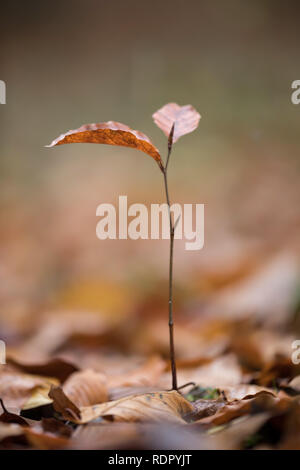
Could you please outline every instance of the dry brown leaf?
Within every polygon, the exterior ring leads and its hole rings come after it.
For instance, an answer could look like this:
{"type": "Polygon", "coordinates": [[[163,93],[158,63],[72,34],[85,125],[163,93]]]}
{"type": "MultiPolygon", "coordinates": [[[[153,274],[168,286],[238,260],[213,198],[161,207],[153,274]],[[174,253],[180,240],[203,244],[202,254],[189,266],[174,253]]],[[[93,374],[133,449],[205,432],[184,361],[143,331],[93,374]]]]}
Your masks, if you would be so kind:
{"type": "Polygon", "coordinates": [[[76,366],[62,359],[58,358],[54,358],[49,360],[45,362],[37,363],[28,363],[20,362],[11,358],[7,358],[7,363],[12,365],[17,368],[23,372],[35,375],[53,377],[57,378],[60,382],[64,382],[72,373],[78,370],[76,366]]]}
{"type": "MultiPolygon", "coordinates": [[[[0,373],[0,397],[3,401],[7,409],[16,413],[25,407],[28,409],[27,403],[37,390],[42,394],[43,398],[48,395],[51,385],[57,385],[58,382],[54,379],[46,377],[36,376],[27,374],[23,374],[9,366],[1,366],[0,373]]],[[[45,403],[44,398],[41,403],[35,401],[35,407],[45,403]]]]}
{"type": "Polygon", "coordinates": [[[239,384],[234,386],[227,386],[222,388],[222,391],[228,402],[230,402],[238,400],[242,400],[247,398],[251,398],[255,396],[261,392],[265,392],[270,394],[276,397],[276,393],[272,390],[268,388],[252,384],[239,384]]]}
{"type": "Polygon", "coordinates": [[[87,422],[98,417],[112,417],[114,421],[155,421],[184,422],[183,417],[192,411],[192,405],[176,391],[158,392],[141,395],[126,397],[116,401],[106,403],[92,407],[86,407],[81,409],[81,422],[87,422]]]}
{"type": "Polygon", "coordinates": [[[0,398],[0,403],[3,410],[3,412],[0,416],[0,422],[3,423],[13,423],[18,424],[22,426],[28,426],[28,424],[25,419],[18,415],[13,413],[11,413],[6,409],[4,404],[2,400],[0,398]]]}
{"type": "Polygon", "coordinates": [[[118,400],[122,398],[131,396],[136,395],[146,394],[159,392],[161,391],[161,387],[139,386],[135,386],[137,387],[124,387],[114,388],[109,391],[110,400],[113,401],[118,400]]]}
{"type": "Polygon", "coordinates": [[[72,402],[66,400],[66,397],[61,389],[59,387],[51,389],[50,394],[54,401],[54,405],[56,410],[62,413],[65,419],[81,424],[87,423],[101,417],[102,418],[111,421],[111,420],[119,422],[160,421],[183,423],[184,421],[183,417],[193,411],[192,405],[176,391],[148,393],[146,394],[133,395],[113,401],[97,405],[78,408],[73,406],[72,402]]]}
{"type": "Polygon", "coordinates": [[[78,421],[81,417],[80,410],[65,394],[62,388],[58,386],[59,387],[51,387],[49,392],[49,396],[53,401],[53,405],[54,409],[58,412],[67,420],[71,420],[78,421]]]}
{"type": "Polygon", "coordinates": [[[63,386],[63,391],[67,396],[77,407],[88,406],[104,402],[108,400],[108,393],[106,383],[106,377],[100,373],[89,369],[87,370],[73,373],[67,380],[63,386]]]}
{"type": "Polygon", "coordinates": [[[250,398],[245,397],[243,400],[237,400],[227,404],[216,412],[214,415],[201,419],[194,424],[198,423],[211,425],[212,424],[216,426],[222,425],[240,416],[248,414],[254,414],[259,412],[272,411],[281,412],[287,409],[290,405],[290,399],[284,395],[276,397],[270,393],[262,391],[250,398]]]}
{"type": "Polygon", "coordinates": [[[168,103],[153,114],[153,119],[156,125],[164,132],[166,136],[169,136],[172,127],[175,123],[174,129],[173,140],[174,144],[180,137],[193,131],[198,127],[199,121],[201,117],[199,113],[190,105],[180,106],[175,103],[168,103]]]}
{"type": "Polygon", "coordinates": [[[49,391],[51,386],[55,384],[56,386],[57,382],[50,382],[48,386],[47,387],[43,386],[40,386],[35,389],[32,394],[26,402],[22,407],[22,410],[27,410],[35,408],[42,406],[48,405],[52,403],[52,401],[49,397],[49,391]]]}
{"type": "Polygon", "coordinates": [[[91,143],[112,145],[129,147],[137,149],[151,156],[159,165],[162,169],[163,164],[159,152],[155,147],[147,136],[139,131],[131,129],[130,127],[121,123],[113,121],[108,121],[108,122],[84,125],[77,129],[68,131],[57,138],[47,147],[51,147],[63,144],[74,143],[91,143]]]}
{"type": "Polygon", "coordinates": [[[101,403],[108,399],[108,393],[106,385],[106,379],[103,374],[92,370],[87,370],[74,373],[70,377],[65,383],[63,387],[52,387],[49,393],[49,397],[53,400],[53,407],[67,419],[79,420],[81,415],[80,408],[85,406],[86,407],[101,403]]]}

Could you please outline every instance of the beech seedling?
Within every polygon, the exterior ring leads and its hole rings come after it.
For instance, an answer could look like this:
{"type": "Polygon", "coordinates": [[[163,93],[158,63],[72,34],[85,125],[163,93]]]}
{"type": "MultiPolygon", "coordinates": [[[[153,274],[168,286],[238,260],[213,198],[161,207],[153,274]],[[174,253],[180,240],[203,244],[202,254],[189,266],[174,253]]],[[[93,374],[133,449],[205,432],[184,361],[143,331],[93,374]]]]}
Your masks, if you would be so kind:
{"type": "Polygon", "coordinates": [[[53,147],[59,145],[73,143],[90,143],[114,145],[134,148],[143,152],[151,157],[156,161],[163,176],[169,218],[170,238],[169,273],[168,311],[169,315],[169,332],[170,358],[172,374],[172,390],[178,390],[176,367],[174,337],[173,306],[173,268],[174,246],[174,237],[176,226],[178,220],[174,220],[171,208],[168,185],[168,169],[173,146],[180,137],[193,131],[199,126],[200,114],[190,105],[180,106],[175,103],[168,103],[153,114],[154,123],[164,132],[168,139],[168,147],[166,160],[163,162],[159,151],[147,136],[141,132],[133,129],[119,122],[111,121],[101,123],[84,125],[75,130],[71,130],[61,135],[52,142],[48,147],[53,147]]]}

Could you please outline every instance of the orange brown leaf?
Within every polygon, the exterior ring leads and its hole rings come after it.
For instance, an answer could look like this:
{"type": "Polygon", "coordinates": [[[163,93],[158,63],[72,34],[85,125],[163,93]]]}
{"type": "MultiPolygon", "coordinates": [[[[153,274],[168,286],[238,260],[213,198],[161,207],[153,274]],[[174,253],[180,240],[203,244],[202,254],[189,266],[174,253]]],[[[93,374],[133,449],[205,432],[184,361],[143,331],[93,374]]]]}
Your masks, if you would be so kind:
{"type": "Polygon", "coordinates": [[[68,378],[63,387],[63,391],[74,404],[79,407],[97,404],[107,401],[108,397],[108,393],[106,385],[106,377],[101,373],[90,369],[83,371],[75,372],[68,378]]]}
{"type": "Polygon", "coordinates": [[[57,138],[49,145],[46,147],[51,147],[64,144],[75,143],[90,143],[114,145],[134,148],[147,154],[157,161],[157,162],[162,169],[162,161],[158,150],[147,136],[141,132],[133,129],[121,123],[113,121],[108,121],[108,122],[84,125],[77,129],[68,131],[57,138]]]}
{"type": "Polygon", "coordinates": [[[171,391],[167,392],[159,392],[128,396],[117,400],[90,407],[83,407],[80,409],[81,413],[81,423],[88,422],[96,418],[100,417],[119,422],[151,422],[159,421],[180,423],[184,423],[184,416],[192,412],[192,405],[176,391],[171,391]]]}

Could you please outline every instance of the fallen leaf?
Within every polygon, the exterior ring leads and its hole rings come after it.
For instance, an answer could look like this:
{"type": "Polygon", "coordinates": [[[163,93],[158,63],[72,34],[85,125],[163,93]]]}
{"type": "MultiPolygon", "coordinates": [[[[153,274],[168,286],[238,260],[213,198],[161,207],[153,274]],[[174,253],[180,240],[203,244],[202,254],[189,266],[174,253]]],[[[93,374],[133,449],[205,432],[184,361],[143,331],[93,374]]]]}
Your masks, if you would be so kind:
{"type": "Polygon", "coordinates": [[[8,357],[7,359],[7,363],[12,365],[23,372],[35,375],[53,377],[57,378],[60,382],[64,382],[72,373],[78,370],[76,366],[62,359],[58,358],[54,358],[49,360],[45,362],[37,363],[24,363],[13,359],[8,357]]]}
{"type": "Polygon", "coordinates": [[[275,396],[268,392],[262,391],[251,397],[245,397],[245,399],[233,401],[220,408],[214,415],[201,419],[193,424],[195,425],[198,423],[219,426],[229,422],[230,421],[244,415],[260,413],[267,411],[281,412],[287,409],[290,404],[290,399],[285,396],[275,396]]]}
{"type": "Polygon", "coordinates": [[[183,417],[187,414],[192,411],[192,405],[176,391],[158,392],[141,395],[137,395],[123,398],[117,401],[105,403],[101,405],[97,405],[91,408],[87,407],[81,409],[82,422],[87,422],[98,417],[112,417],[114,421],[155,421],[184,422],[183,417]]]}
{"type": "Polygon", "coordinates": [[[126,125],[113,121],[110,121],[102,123],[84,125],[77,129],[68,131],[57,138],[49,145],[46,147],[51,147],[63,144],[76,143],[88,143],[105,144],[129,147],[137,149],[147,154],[157,161],[157,162],[162,169],[163,165],[159,152],[155,147],[147,136],[139,131],[132,129],[126,125]]]}
{"type": "Polygon", "coordinates": [[[127,397],[134,395],[141,394],[146,394],[160,392],[161,388],[159,387],[142,386],[139,386],[135,387],[124,387],[114,388],[109,391],[110,400],[113,401],[118,400],[122,398],[127,397]]]}
{"type": "Polygon", "coordinates": [[[26,402],[22,407],[23,411],[51,404],[52,402],[48,395],[49,394],[50,386],[54,384],[53,383],[49,383],[47,387],[44,386],[40,386],[35,389],[32,394],[26,402]]]}
{"type": "Polygon", "coordinates": [[[193,403],[193,408],[194,408],[193,412],[190,416],[191,419],[195,420],[205,418],[205,417],[214,415],[214,414],[225,406],[225,402],[222,400],[216,399],[212,400],[200,399],[194,402],[193,403]]]}
{"type": "MultiPolygon", "coordinates": [[[[9,366],[1,366],[0,373],[0,397],[5,404],[6,408],[16,413],[18,413],[27,403],[37,390],[41,393],[48,395],[51,385],[57,385],[58,382],[54,379],[47,377],[36,376],[28,374],[23,374],[9,366]]],[[[36,401],[34,406],[40,406],[36,401]]]]}
{"type": "Polygon", "coordinates": [[[58,386],[59,387],[51,387],[49,392],[49,396],[53,401],[54,409],[58,412],[67,420],[79,421],[81,417],[80,409],[66,396],[62,388],[58,386]]]}
{"type": "Polygon", "coordinates": [[[80,408],[85,406],[86,407],[107,401],[108,397],[108,393],[106,385],[106,379],[103,374],[92,370],[87,370],[73,373],[62,387],[52,387],[49,393],[49,397],[53,400],[53,407],[67,419],[69,419],[70,414],[75,421],[81,418],[80,408]]]}
{"type": "Polygon", "coordinates": [[[199,113],[190,105],[180,106],[175,103],[168,103],[153,114],[153,119],[156,125],[164,132],[166,136],[169,136],[172,127],[175,123],[174,129],[173,140],[174,144],[180,137],[193,131],[198,127],[199,121],[201,117],[199,113]]]}
{"type": "Polygon", "coordinates": [[[161,421],[184,423],[183,417],[193,411],[193,406],[176,391],[163,392],[158,392],[128,396],[117,400],[97,405],[78,408],[73,406],[69,402],[65,400],[65,396],[60,388],[51,388],[50,395],[54,400],[54,405],[57,410],[61,412],[65,418],[76,423],[81,424],[87,423],[98,418],[103,418],[104,420],[120,422],[161,421]]]}
{"type": "Polygon", "coordinates": [[[18,415],[13,413],[11,413],[6,409],[4,404],[2,400],[0,398],[0,403],[2,407],[3,411],[3,412],[0,416],[0,422],[3,423],[13,423],[18,424],[22,426],[28,426],[28,424],[25,419],[18,415]]]}
{"type": "Polygon", "coordinates": [[[63,386],[63,391],[67,396],[77,407],[88,406],[104,402],[108,400],[108,394],[106,382],[106,377],[100,373],[89,369],[87,370],[81,371],[73,373],[68,379],[63,386]]]}
{"type": "Polygon", "coordinates": [[[268,388],[252,384],[239,384],[234,386],[227,386],[222,389],[222,391],[227,401],[230,402],[238,400],[242,400],[246,398],[250,398],[255,396],[261,392],[265,392],[270,394],[276,397],[276,393],[272,390],[268,388]]]}

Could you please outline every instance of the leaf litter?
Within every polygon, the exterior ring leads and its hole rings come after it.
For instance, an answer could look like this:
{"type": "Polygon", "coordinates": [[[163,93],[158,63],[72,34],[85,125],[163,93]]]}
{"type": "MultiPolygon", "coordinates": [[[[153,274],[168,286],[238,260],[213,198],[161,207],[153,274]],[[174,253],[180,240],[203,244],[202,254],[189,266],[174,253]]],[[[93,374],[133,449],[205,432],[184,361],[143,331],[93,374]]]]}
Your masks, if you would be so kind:
{"type": "MultiPolygon", "coordinates": [[[[53,239],[50,232],[41,232],[53,251],[40,250],[33,261],[34,271],[24,278],[22,309],[10,293],[0,291],[1,300],[10,313],[0,319],[1,337],[7,339],[7,365],[0,365],[0,448],[69,449],[159,448],[206,449],[300,449],[300,367],[291,361],[291,345],[299,333],[299,297],[300,249],[297,230],[299,223],[296,212],[290,216],[293,235],[281,224],[275,237],[270,239],[267,224],[258,224],[267,237],[239,238],[221,225],[213,223],[212,232],[223,231],[225,243],[207,249],[199,261],[192,260],[188,278],[179,280],[183,295],[178,301],[178,319],[175,332],[179,386],[186,386],[178,391],[170,391],[171,377],[168,353],[168,339],[165,317],[165,300],[162,296],[160,282],[150,291],[144,288],[137,294],[136,283],[125,296],[119,280],[112,280],[112,289],[103,281],[89,281],[82,274],[86,267],[74,241],[74,233],[53,239]],[[70,269],[74,283],[52,285],[42,302],[31,294],[31,284],[37,282],[45,264],[50,267],[54,257],[61,271],[70,269]]],[[[51,146],[69,143],[101,143],[135,148],[149,155],[162,167],[161,154],[146,135],[122,124],[111,122],[87,125],[66,133],[54,140],[51,146]]],[[[201,115],[193,108],[170,103],[153,114],[154,122],[167,136],[174,125],[174,142],[197,127],[201,115]]],[[[37,250],[21,220],[16,217],[15,232],[23,230],[23,241],[19,248],[24,257],[30,248],[37,250]]],[[[13,293],[13,286],[18,285],[18,265],[13,257],[7,264],[7,284],[13,293]]],[[[244,234],[254,206],[254,220],[261,201],[254,193],[249,208],[245,208],[244,234]]],[[[290,176],[283,195],[292,199],[288,207],[296,207],[290,176]]],[[[7,247],[17,242],[9,229],[3,236],[7,247]]],[[[271,205],[283,210],[281,198],[275,203],[272,197],[271,205]]],[[[263,188],[270,172],[262,170],[263,188]]],[[[276,195],[277,184],[275,179],[268,181],[276,195]]],[[[221,213],[226,209],[219,200],[221,213]]],[[[150,274],[145,281],[152,281],[150,274]]]]}

